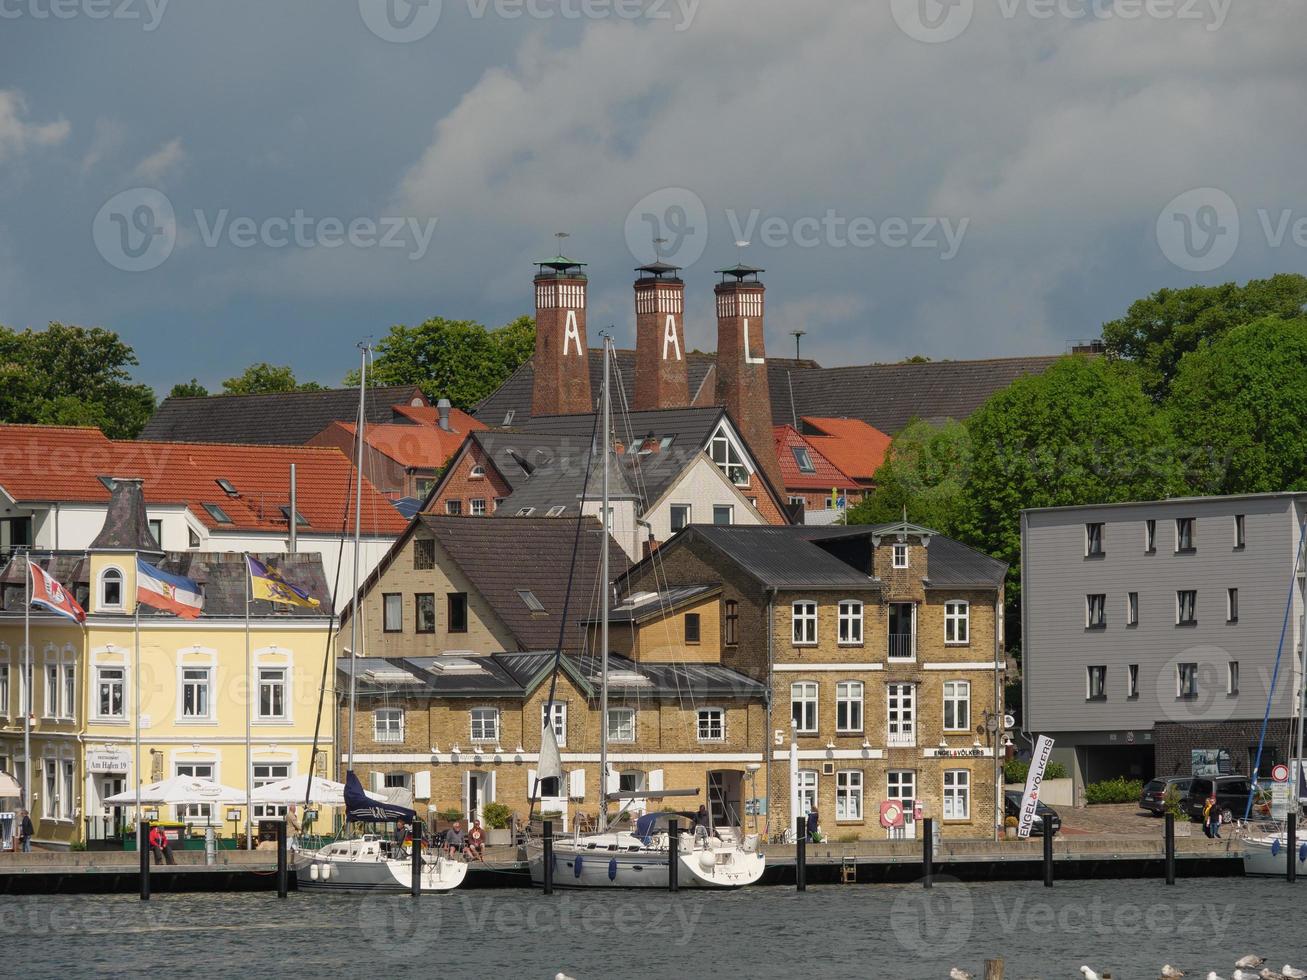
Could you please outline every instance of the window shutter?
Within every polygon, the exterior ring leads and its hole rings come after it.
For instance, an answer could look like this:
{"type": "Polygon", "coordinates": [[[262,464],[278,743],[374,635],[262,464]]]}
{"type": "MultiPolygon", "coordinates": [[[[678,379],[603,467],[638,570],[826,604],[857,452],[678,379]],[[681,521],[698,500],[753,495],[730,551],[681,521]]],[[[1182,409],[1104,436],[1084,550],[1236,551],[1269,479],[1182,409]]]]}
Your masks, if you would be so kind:
{"type": "Polygon", "coordinates": [[[569,772],[570,793],[570,797],[574,799],[584,799],[585,795],[585,773],[584,769],[576,769],[569,772]]]}
{"type": "Polygon", "coordinates": [[[537,770],[533,769],[528,769],[527,774],[527,791],[528,799],[535,797],[537,794],[537,770]]]}
{"type": "Polygon", "coordinates": [[[610,766],[606,776],[606,793],[615,793],[619,791],[620,787],[620,773],[615,770],[610,766]]]}
{"type": "Polygon", "coordinates": [[[426,800],[431,798],[431,774],[429,770],[420,770],[415,772],[414,777],[414,795],[415,799],[426,800]]]}
{"type": "Polygon", "coordinates": [[[654,769],[649,772],[648,779],[648,788],[651,792],[664,790],[664,770],[660,769],[654,769]]]}
{"type": "Polygon", "coordinates": [[[371,791],[379,793],[384,792],[384,774],[377,771],[369,771],[369,780],[371,791]]]}

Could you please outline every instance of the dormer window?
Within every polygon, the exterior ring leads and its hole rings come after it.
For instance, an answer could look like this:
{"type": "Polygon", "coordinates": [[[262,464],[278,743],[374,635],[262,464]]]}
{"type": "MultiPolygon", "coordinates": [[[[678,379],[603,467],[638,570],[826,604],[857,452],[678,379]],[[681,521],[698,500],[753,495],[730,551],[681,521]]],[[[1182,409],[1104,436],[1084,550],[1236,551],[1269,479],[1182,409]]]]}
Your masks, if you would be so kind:
{"type": "Polygon", "coordinates": [[[479,464],[475,464],[471,467],[470,474],[470,478],[476,479],[485,477],[486,473],[484,465],[479,464]]]}
{"type": "Polygon", "coordinates": [[[895,569],[905,569],[909,567],[908,556],[908,547],[906,543],[896,543],[892,545],[892,564],[895,569]]]}
{"type": "Polygon", "coordinates": [[[100,579],[99,598],[99,606],[103,609],[121,609],[123,605],[123,576],[121,571],[116,568],[108,568],[102,572],[100,579]]]}

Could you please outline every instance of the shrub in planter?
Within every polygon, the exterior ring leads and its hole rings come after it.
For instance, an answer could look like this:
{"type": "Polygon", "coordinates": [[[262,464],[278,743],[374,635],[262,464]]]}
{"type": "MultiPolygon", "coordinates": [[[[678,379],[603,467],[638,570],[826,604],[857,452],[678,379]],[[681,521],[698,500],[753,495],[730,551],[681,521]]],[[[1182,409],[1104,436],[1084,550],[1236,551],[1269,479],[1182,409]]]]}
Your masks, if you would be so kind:
{"type": "MultiPolygon", "coordinates": [[[[1028,775],[1029,767],[1029,762],[1025,760],[1013,759],[1004,763],[1003,767],[1004,781],[1010,784],[1024,783],[1028,775]]],[[[1050,762],[1046,767],[1044,776],[1046,780],[1068,778],[1069,774],[1064,764],[1056,762],[1050,762]]]]}
{"type": "Polygon", "coordinates": [[[512,818],[512,810],[505,803],[495,801],[484,805],[482,812],[486,827],[493,830],[509,829],[512,818]]]}
{"type": "Polygon", "coordinates": [[[1137,802],[1142,793],[1143,785],[1140,780],[1128,780],[1122,777],[1089,784],[1085,787],[1086,802],[1091,805],[1096,804],[1108,804],[1137,802]]]}

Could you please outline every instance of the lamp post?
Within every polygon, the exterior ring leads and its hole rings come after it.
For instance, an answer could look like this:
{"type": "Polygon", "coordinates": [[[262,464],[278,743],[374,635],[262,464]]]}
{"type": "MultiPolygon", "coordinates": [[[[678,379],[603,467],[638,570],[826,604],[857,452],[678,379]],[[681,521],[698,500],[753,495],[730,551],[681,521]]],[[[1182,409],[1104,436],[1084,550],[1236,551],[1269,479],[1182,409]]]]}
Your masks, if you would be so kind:
{"type": "Polygon", "coordinates": [[[995,841],[1001,840],[1004,820],[1003,791],[1000,777],[999,744],[1010,744],[1010,739],[1000,739],[1000,733],[1004,732],[1006,717],[1003,713],[986,709],[983,713],[984,722],[976,728],[978,735],[985,735],[993,756],[994,768],[993,776],[995,797],[994,802],[995,813],[994,824],[995,841]]]}

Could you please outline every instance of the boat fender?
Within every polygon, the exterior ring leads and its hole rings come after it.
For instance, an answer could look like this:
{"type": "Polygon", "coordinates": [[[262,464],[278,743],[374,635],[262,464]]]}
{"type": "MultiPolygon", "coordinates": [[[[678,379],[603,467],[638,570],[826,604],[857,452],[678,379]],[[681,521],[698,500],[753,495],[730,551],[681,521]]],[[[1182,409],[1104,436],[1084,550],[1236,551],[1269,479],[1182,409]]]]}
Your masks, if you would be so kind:
{"type": "Polygon", "coordinates": [[[615,881],[617,874],[617,862],[615,858],[611,858],[609,863],[608,870],[608,877],[610,881],[615,881]]]}
{"type": "Polygon", "coordinates": [[[1305,842],[1299,846],[1299,859],[1300,863],[1307,862],[1307,842],[1305,842]]]}
{"type": "Polygon", "coordinates": [[[1279,839],[1275,838],[1272,842],[1271,849],[1271,853],[1273,857],[1278,856],[1281,852],[1281,844],[1279,839]]]}
{"type": "Polygon", "coordinates": [[[321,870],[321,877],[324,881],[330,879],[332,867],[330,864],[323,864],[321,870]]]}
{"type": "Polygon", "coordinates": [[[579,853],[575,860],[573,871],[574,877],[579,878],[582,873],[582,867],[583,861],[582,857],[579,853]]]}
{"type": "Polygon", "coordinates": [[[715,864],[715,854],[710,850],[702,850],[699,855],[699,863],[702,869],[706,871],[711,871],[715,864]]]}
{"type": "Polygon", "coordinates": [[[310,872],[310,878],[315,881],[319,879],[319,865],[315,863],[311,865],[310,872]]]}

